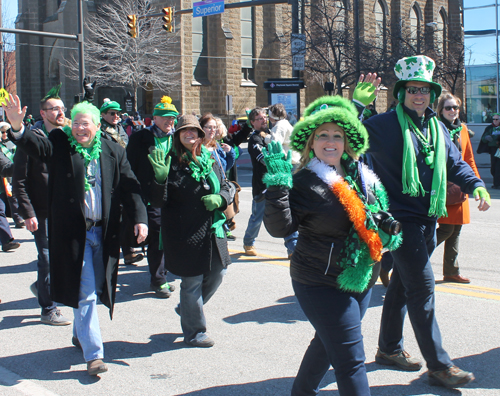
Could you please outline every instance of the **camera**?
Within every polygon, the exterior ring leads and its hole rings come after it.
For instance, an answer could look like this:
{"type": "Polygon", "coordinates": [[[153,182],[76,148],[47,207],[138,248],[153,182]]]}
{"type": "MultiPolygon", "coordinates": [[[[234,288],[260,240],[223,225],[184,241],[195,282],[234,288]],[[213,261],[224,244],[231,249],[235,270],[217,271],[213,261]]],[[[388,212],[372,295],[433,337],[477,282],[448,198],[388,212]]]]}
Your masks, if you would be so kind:
{"type": "Polygon", "coordinates": [[[387,212],[383,211],[378,212],[373,214],[373,218],[378,227],[388,235],[397,235],[401,232],[402,228],[401,223],[393,218],[391,214],[387,212]]]}

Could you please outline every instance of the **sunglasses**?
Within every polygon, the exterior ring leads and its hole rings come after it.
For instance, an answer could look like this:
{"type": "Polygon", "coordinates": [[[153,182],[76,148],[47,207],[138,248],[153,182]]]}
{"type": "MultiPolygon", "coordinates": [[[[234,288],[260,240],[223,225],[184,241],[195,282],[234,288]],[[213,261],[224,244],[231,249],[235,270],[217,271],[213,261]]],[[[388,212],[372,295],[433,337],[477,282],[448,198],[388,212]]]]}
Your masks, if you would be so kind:
{"type": "Polygon", "coordinates": [[[420,93],[425,95],[430,93],[431,89],[431,87],[417,87],[409,86],[411,87],[406,87],[406,91],[410,94],[414,95],[420,92],[420,93]]]}
{"type": "Polygon", "coordinates": [[[446,111],[457,110],[459,109],[459,106],[444,106],[444,108],[446,111]]]}
{"type": "Polygon", "coordinates": [[[120,116],[121,114],[122,113],[111,111],[107,113],[112,116],[113,116],[113,117],[117,115],[120,116]]]}

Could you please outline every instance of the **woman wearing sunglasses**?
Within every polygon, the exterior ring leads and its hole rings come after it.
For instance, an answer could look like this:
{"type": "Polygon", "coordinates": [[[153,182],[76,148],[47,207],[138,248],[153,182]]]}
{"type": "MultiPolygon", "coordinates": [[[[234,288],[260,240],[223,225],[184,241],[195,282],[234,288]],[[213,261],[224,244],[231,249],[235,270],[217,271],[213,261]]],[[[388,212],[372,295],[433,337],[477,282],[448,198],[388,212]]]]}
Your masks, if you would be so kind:
{"type": "MultiPolygon", "coordinates": [[[[456,186],[449,182],[448,185],[447,208],[448,216],[438,219],[439,227],[436,232],[437,236],[437,246],[444,241],[443,274],[443,279],[445,282],[466,283],[470,283],[469,279],[461,275],[459,271],[458,256],[459,238],[462,225],[470,223],[470,214],[468,197],[465,193],[460,197],[453,198],[452,189],[456,186]]],[[[459,118],[461,100],[457,97],[449,93],[441,96],[438,103],[437,112],[440,119],[448,129],[452,141],[461,153],[462,157],[470,166],[479,179],[480,176],[475,163],[472,146],[466,125],[462,123],[459,118]]]]}

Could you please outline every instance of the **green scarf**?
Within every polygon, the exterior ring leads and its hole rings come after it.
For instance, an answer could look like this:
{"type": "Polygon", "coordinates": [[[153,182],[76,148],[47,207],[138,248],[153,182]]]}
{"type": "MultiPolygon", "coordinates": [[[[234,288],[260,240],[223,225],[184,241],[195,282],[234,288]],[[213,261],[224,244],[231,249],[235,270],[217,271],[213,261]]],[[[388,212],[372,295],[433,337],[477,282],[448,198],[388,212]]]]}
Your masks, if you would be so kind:
{"type": "MultiPolygon", "coordinates": [[[[430,151],[426,158],[426,162],[433,171],[432,184],[430,194],[430,207],[428,213],[428,217],[440,217],[447,216],[446,205],[447,178],[446,161],[446,149],[443,135],[436,117],[432,117],[429,122],[428,134],[434,146],[434,151],[430,151]]],[[[413,123],[410,117],[405,113],[401,104],[398,104],[396,110],[398,118],[402,131],[404,142],[403,154],[402,175],[403,194],[408,194],[413,197],[424,196],[426,192],[421,184],[419,177],[419,171],[416,162],[415,148],[411,136],[411,130],[410,125],[415,129],[414,133],[418,136],[419,130],[413,123]]]]}
{"type": "MultiPolygon", "coordinates": [[[[192,172],[191,176],[198,182],[202,181],[206,179],[210,185],[212,194],[218,194],[220,191],[220,183],[213,169],[214,159],[211,158],[211,152],[203,146],[202,147],[200,156],[195,157],[197,161],[193,160],[191,152],[187,152],[189,160],[189,166],[192,172]]],[[[214,217],[211,229],[215,234],[217,238],[225,238],[225,232],[223,228],[226,218],[223,212],[218,209],[214,209],[214,217]]]]}
{"type": "MultiPolygon", "coordinates": [[[[96,133],[96,135],[94,138],[92,147],[86,148],[82,147],[80,143],[78,143],[72,134],[71,128],[66,125],[63,129],[67,136],[71,146],[74,147],[75,151],[79,153],[83,157],[85,165],[85,168],[87,168],[89,164],[92,160],[96,160],[100,157],[101,149],[101,140],[99,134],[96,133]]],[[[85,191],[89,191],[91,186],[88,181],[88,173],[86,169],[85,175],[85,191]]]]}

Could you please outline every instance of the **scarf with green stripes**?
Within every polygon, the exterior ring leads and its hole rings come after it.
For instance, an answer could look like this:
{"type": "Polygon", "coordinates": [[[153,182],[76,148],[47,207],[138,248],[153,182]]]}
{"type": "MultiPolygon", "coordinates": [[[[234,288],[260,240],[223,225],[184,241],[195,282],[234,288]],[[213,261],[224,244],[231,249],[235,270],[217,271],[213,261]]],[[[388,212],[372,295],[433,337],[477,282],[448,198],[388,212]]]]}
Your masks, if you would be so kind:
{"type": "Polygon", "coordinates": [[[415,147],[411,136],[412,128],[417,138],[419,131],[407,113],[405,113],[401,104],[398,104],[396,111],[401,128],[404,141],[402,172],[402,176],[403,194],[408,194],[413,197],[430,193],[430,207],[428,213],[428,217],[440,217],[447,216],[446,203],[447,180],[446,159],[446,150],[444,137],[436,117],[432,117],[429,122],[428,134],[433,149],[426,158],[426,162],[433,171],[431,191],[426,193],[420,181],[418,167],[416,162],[415,147]]]}

